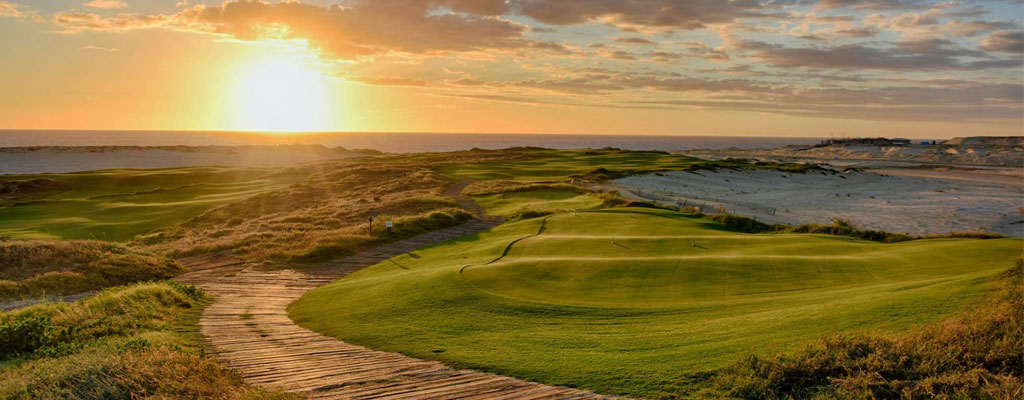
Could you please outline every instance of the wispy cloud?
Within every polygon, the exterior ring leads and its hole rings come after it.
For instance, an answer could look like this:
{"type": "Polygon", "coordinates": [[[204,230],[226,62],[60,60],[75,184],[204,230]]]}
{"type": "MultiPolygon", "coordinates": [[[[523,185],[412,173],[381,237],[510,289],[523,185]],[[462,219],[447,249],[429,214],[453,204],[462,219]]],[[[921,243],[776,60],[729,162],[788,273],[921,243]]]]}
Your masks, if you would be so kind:
{"type": "MultiPolygon", "coordinates": [[[[457,98],[535,104],[623,108],[659,108],[692,107],[834,118],[887,119],[940,119],[970,115],[987,118],[1019,118],[1024,109],[1020,71],[1024,66],[1024,32],[1019,21],[991,11],[989,3],[936,0],[692,0],[349,0],[333,5],[296,1],[229,0],[218,5],[191,5],[184,0],[162,14],[65,11],[52,14],[50,21],[69,34],[97,31],[120,32],[143,29],[164,29],[223,37],[241,41],[299,40],[326,59],[344,61],[340,76],[366,85],[401,86],[457,98]]],[[[28,8],[0,1],[0,15],[18,17],[28,8]]],[[[91,8],[118,9],[121,1],[96,0],[91,8]]],[[[1024,12],[1019,0],[1006,0],[998,6],[1024,12]]]]}
{"type": "Polygon", "coordinates": [[[118,49],[116,48],[104,47],[100,46],[88,45],[87,45],[82,47],[83,49],[88,50],[100,51],[111,52],[118,51],[118,49]]]}
{"type": "Polygon", "coordinates": [[[92,0],[84,4],[85,7],[93,8],[98,9],[123,9],[128,7],[128,4],[126,2],[117,0],[92,0]]]}
{"type": "Polygon", "coordinates": [[[9,18],[39,20],[41,19],[38,13],[27,6],[22,4],[14,3],[0,0],[0,17],[5,17],[9,18]]]}

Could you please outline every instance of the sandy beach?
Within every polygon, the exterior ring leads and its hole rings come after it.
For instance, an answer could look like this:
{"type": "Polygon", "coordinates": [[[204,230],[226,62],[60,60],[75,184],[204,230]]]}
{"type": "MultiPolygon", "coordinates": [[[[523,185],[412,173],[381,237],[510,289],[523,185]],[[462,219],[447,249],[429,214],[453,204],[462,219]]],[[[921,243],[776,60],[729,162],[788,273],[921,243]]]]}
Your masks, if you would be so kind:
{"type": "Polygon", "coordinates": [[[633,176],[614,181],[614,187],[627,196],[681,206],[703,206],[707,212],[724,207],[727,212],[754,217],[761,221],[793,224],[808,223],[828,223],[836,219],[846,219],[861,227],[913,234],[935,234],[962,231],[988,231],[1014,236],[1024,236],[1024,213],[1024,182],[1018,169],[987,173],[950,170],[890,169],[874,171],[852,171],[845,173],[786,173],[765,170],[753,171],[718,170],[696,173],[676,171],[633,176]]]}

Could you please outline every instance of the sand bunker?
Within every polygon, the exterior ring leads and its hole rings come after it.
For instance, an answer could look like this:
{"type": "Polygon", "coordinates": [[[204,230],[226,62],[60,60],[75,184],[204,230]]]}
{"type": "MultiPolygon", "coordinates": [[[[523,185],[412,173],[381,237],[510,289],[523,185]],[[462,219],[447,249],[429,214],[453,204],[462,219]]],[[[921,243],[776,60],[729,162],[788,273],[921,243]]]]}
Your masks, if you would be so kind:
{"type": "Polygon", "coordinates": [[[861,227],[913,234],[930,234],[980,230],[1024,237],[1024,184],[1021,180],[991,179],[954,171],[906,176],[857,171],[845,173],[825,174],[817,172],[798,174],[759,170],[721,171],[693,173],[677,171],[633,176],[614,181],[614,185],[626,196],[676,205],[698,205],[709,211],[724,207],[727,212],[754,217],[761,221],[795,224],[804,223],[828,223],[839,218],[849,220],[861,227]]]}

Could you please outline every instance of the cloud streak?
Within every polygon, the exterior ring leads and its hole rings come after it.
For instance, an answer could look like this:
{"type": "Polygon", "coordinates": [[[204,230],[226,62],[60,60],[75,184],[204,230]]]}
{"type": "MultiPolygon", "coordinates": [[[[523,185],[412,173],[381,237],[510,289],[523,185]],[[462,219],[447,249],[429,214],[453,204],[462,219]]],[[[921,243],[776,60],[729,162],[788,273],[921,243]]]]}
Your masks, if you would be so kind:
{"type": "MultiPolygon", "coordinates": [[[[551,105],[626,108],[711,108],[833,118],[937,119],[970,115],[988,118],[1021,118],[1023,89],[1019,72],[1024,65],[1024,34],[1019,21],[991,15],[988,5],[930,0],[440,0],[347,0],[331,6],[294,1],[231,0],[217,5],[189,5],[185,2],[165,14],[118,13],[125,3],[115,0],[94,0],[84,5],[97,12],[70,10],[53,14],[50,21],[69,34],[93,31],[120,32],[157,28],[225,37],[240,41],[298,40],[332,60],[347,60],[352,67],[338,75],[366,85],[401,86],[457,98],[551,105]],[[457,65],[458,75],[447,71],[457,65]]],[[[23,18],[27,8],[0,0],[0,16],[23,18]]],[[[1010,1],[1003,5],[1024,11],[1024,5],[1010,1]]]]}
{"type": "Polygon", "coordinates": [[[99,9],[123,9],[128,7],[128,4],[123,1],[115,0],[93,0],[84,4],[85,7],[99,9]]]}

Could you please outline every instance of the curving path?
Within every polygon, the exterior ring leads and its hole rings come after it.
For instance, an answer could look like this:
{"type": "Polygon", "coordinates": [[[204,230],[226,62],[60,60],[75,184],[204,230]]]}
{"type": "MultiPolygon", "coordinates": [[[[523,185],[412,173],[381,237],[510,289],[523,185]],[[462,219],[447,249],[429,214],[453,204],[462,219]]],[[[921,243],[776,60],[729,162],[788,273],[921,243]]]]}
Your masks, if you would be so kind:
{"type": "Polygon", "coordinates": [[[215,355],[229,367],[238,370],[246,381],[276,390],[308,393],[311,398],[350,399],[588,399],[606,398],[590,392],[523,381],[514,378],[468,370],[456,370],[439,362],[422,360],[395,353],[376,351],[319,334],[294,324],[287,314],[287,306],[308,291],[362,268],[420,248],[491,228],[502,221],[494,219],[484,219],[482,210],[471,200],[458,194],[467,183],[454,184],[444,192],[481,218],[469,223],[381,246],[356,255],[332,261],[315,270],[262,270],[225,256],[215,255],[182,259],[190,272],[178,278],[181,282],[195,284],[217,297],[216,301],[206,308],[199,324],[215,355]]]}

